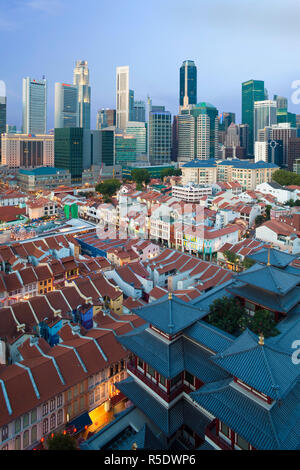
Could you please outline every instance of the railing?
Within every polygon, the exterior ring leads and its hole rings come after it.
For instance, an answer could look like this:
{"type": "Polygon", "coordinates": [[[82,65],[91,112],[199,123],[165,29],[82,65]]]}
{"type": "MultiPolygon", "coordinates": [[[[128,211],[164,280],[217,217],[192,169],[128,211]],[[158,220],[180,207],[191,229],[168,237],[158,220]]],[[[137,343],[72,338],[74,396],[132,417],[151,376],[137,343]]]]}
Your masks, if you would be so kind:
{"type": "Polygon", "coordinates": [[[168,393],[161,389],[158,384],[155,383],[144,374],[137,369],[133,363],[127,363],[127,369],[131,372],[166,402],[169,403],[182,393],[184,392],[188,394],[194,391],[184,384],[180,383],[174,390],[168,393]]]}
{"type": "Polygon", "coordinates": [[[210,423],[208,425],[205,431],[205,435],[219,447],[223,450],[232,450],[231,446],[220,437],[216,435],[216,430],[217,420],[215,419],[210,423]]]}

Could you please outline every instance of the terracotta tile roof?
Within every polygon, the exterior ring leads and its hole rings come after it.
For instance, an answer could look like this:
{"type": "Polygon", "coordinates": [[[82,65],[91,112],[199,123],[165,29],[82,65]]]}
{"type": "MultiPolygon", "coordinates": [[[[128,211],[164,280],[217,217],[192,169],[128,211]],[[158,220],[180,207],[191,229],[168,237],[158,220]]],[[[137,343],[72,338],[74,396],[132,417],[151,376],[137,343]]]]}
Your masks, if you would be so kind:
{"type": "Polygon", "coordinates": [[[53,276],[53,275],[48,265],[47,264],[45,265],[39,265],[34,268],[38,281],[44,281],[52,278],[53,276]]]}

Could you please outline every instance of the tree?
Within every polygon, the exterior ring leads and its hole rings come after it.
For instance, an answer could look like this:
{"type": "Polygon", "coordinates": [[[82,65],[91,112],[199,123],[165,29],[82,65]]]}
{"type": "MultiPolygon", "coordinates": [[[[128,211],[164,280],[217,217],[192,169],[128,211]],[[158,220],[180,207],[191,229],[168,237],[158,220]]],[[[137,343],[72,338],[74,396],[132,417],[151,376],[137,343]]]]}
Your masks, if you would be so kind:
{"type": "Polygon", "coordinates": [[[238,332],[243,330],[247,325],[247,312],[238,299],[224,296],[224,297],[215,300],[210,306],[209,314],[207,318],[207,322],[231,334],[234,334],[238,332]]]}
{"type": "Polygon", "coordinates": [[[255,312],[252,318],[250,318],[248,328],[256,334],[263,334],[265,338],[271,336],[275,336],[280,332],[276,328],[276,323],[273,312],[269,311],[265,309],[260,309],[255,312]]]}
{"type": "Polygon", "coordinates": [[[225,250],[223,254],[228,261],[229,262],[233,264],[237,264],[239,262],[240,258],[240,256],[235,253],[228,250],[225,250]]]}
{"type": "Polygon", "coordinates": [[[275,171],[272,176],[272,180],[283,186],[296,185],[300,185],[300,175],[296,174],[296,173],[285,170],[279,170],[275,171]]]}
{"type": "Polygon", "coordinates": [[[255,219],[255,224],[256,226],[260,226],[266,219],[261,215],[258,215],[255,219]]]}
{"type": "Polygon", "coordinates": [[[151,178],[150,175],[149,171],[145,169],[135,169],[131,171],[132,180],[135,181],[137,184],[137,189],[142,189],[142,185],[145,184],[145,185],[149,183],[151,178]]]}
{"type": "Polygon", "coordinates": [[[242,261],[242,266],[243,264],[244,269],[247,269],[251,267],[255,264],[255,261],[249,258],[244,258],[243,263],[242,261]]]}
{"type": "Polygon", "coordinates": [[[109,179],[100,184],[96,185],[95,190],[103,195],[104,201],[107,202],[111,200],[111,198],[121,186],[121,182],[119,180],[115,179],[109,179]]]}
{"type": "Polygon", "coordinates": [[[172,176],[181,176],[182,174],[182,170],[180,169],[170,168],[166,168],[161,171],[161,177],[162,181],[165,177],[172,176]]]}
{"type": "Polygon", "coordinates": [[[77,450],[77,445],[76,441],[73,437],[68,434],[55,433],[52,438],[50,435],[47,440],[47,446],[48,450],[77,450]]]}
{"type": "Polygon", "coordinates": [[[270,205],[266,205],[265,215],[266,219],[266,220],[270,220],[270,212],[272,208],[272,206],[270,205]]]}

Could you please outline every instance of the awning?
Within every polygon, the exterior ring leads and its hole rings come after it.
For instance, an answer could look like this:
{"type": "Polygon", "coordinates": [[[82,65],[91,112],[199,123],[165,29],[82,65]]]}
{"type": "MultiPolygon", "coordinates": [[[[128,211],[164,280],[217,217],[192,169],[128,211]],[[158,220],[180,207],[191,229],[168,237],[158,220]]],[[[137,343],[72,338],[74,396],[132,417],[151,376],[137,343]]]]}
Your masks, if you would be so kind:
{"type": "Polygon", "coordinates": [[[121,401],[125,399],[126,397],[121,391],[120,393],[116,395],[111,398],[111,406],[115,406],[117,404],[121,401]]]}
{"type": "Polygon", "coordinates": [[[85,426],[88,426],[92,424],[92,421],[90,417],[88,412],[86,412],[74,419],[68,423],[68,427],[74,428],[73,429],[75,433],[77,433],[84,429],[85,426]],[[75,430],[76,428],[76,432],[75,430]]]}

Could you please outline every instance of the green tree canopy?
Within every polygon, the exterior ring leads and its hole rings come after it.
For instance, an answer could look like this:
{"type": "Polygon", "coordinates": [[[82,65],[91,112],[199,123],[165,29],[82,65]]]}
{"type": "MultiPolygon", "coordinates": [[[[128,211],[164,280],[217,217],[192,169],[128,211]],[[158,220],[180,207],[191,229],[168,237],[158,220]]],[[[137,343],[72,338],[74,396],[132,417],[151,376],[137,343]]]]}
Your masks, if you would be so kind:
{"type": "Polygon", "coordinates": [[[263,309],[256,311],[254,315],[249,322],[249,328],[256,334],[262,334],[266,337],[272,336],[276,336],[279,332],[276,328],[276,324],[275,319],[273,312],[263,309]]]}
{"type": "Polygon", "coordinates": [[[135,169],[131,171],[132,180],[136,182],[137,184],[137,189],[141,189],[143,184],[148,184],[150,181],[151,177],[149,171],[141,168],[142,169],[135,169]]]}
{"type": "Polygon", "coordinates": [[[234,298],[224,296],[224,297],[217,299],[211,304],[209,313],[207,318],[208,322],[217,327],[231,334],[237,333],[245,328],[245,321],[247,317],[247,312],[241,304],[239,300],[234,298]]]}
{"type": "Polygon", "coordinates": [[[240,256],[235,253],[228,250],[225,250],[223,254],[227,260],[231,263],[236,264],[239,262],[240,258],[240,256]]]}
{"type": "Polygon", "coordinates": [[[246,269],[247,269],[251,267],[255,264],[255,261],[251,259],[246,257],[243,261],[242,264],[245,270],[246,269]]]}
{"type": "Polygon", "coordinates": [[[296,185],[300,185],[300,176],[296,173],[285,170],[279,169],[274,172],[272,176],[273,181],[274,181],[283,186],[296,185]]]}
{"type": "Polygon", "coordinates": [[[182,174],[182,170],[180,169],[170,168],[166,168],[161,171],[161,179],[163,180],[165,177],[170,176],[181,176],[182,174]]]}
{"type": "Polygon", "coordinates": [[[53,437],[49,436],[47,440],[47,446],[48,450],[77,450],[77,445],[76,441],[73,437],[68,434],[55,433],[53,437]]]}
{"type": "Polygon", "coordinates": [[[97,192],[102,194],[104,198],[105,201],[109,201],[111,198],[117,191],[120,187],[121,186],[121,182],[117,179],[108,179],[102,183],[98,184],[95,188],[97,192]]]}

